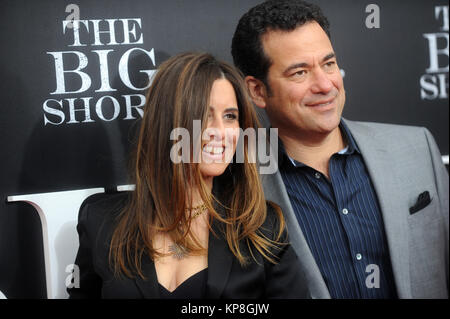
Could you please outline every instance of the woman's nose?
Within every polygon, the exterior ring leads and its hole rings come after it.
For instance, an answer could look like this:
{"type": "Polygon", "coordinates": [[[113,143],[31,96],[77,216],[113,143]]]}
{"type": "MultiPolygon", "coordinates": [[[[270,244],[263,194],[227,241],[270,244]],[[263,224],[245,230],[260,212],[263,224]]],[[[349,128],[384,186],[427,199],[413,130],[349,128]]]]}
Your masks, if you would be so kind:
{"type": "Polygon", "coordinates": [[[211,139],[214,138],[214,140],[222,140],[225,134],[225,125],[222,119],[218,118],[214,118],[209,124],[207,128],[209,135],[211,139]]]}

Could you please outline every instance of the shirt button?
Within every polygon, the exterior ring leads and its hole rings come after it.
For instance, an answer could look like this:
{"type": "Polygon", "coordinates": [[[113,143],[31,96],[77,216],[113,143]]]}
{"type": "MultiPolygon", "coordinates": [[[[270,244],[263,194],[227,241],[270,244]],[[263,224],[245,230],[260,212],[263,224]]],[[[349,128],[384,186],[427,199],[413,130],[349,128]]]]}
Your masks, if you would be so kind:
{"type": "Polygon", "coordinates": [[[322,178],[321,177],[320,173],[316,172],[315,174],[315,178],[318,179],[322,178]]]}
{"type": "Polygon", "coordinates": [[[359,260],[363,259],[362,258],[362,255],[359,253],[356,254],[356,259],[359,260]]]}
{"type": "Polygon", "coordinates": [[[343,214],[346,215],[348,214],[348,209],[344,208],[342,211],[343,214]]]}

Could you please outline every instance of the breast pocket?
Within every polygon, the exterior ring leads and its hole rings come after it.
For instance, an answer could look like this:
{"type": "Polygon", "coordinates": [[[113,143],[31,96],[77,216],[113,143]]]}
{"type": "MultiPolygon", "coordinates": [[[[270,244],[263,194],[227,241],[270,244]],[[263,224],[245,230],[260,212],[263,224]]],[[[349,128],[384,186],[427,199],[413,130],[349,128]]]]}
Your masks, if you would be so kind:
{"type": "Polygon", "coordinates": [[[408,223],[411,229],[414,229],[418,227],[421,228],[429,224],[433,224],[442,220],[442,215],[441,217],[439,210],[438,212],[439,207],[438,203],[437,198],[432,197],[430,202],[427,206],[416,212],[412,214],[409,214],[408,219],[408,223]]]}

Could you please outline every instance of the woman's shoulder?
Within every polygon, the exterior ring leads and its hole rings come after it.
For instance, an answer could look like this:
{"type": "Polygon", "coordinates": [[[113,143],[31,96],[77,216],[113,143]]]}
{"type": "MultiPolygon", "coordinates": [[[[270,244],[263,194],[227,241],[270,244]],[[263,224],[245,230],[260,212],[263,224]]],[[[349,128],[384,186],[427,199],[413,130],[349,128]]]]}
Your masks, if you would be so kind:
{"type": "Polygon", "coordinates": [[[85,224],[98,228],[102,224],[113,222],[116,217],[121,213],[129,201],[131,192],[120,192],[116,193],[106,193],[96,194],[89,197],[83,202],[80,208],[78,219],[78,223],[85,224]]]}

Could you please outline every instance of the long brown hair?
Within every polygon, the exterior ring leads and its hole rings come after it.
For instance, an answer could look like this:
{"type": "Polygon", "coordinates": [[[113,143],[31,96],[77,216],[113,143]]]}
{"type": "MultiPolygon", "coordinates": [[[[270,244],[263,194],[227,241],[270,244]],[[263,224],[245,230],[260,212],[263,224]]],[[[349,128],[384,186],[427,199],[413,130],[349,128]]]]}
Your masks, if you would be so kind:
{"type": "MultiPolygon", "coordinates": [[[[169,59],[161,65],[148,91],[133,164],[135,189],[127,205],[118,217],[117,224],[112,236],[110,248],[110,261],[116,274],[124,274],[131,277],[137,274],[144,278],[141,268],[141,259],[146,253],[152,260],[162,255],[153,248],[153,240],[158,232],[166,232],[174,242],[181,243],[193,253],[201,253],[206,251],[189,231],[190,220],[185,213],[186,209],[192,206],[192,186],[196,186],[210,213],[209,227],[211,232],[212,220],[222,223],[226,240],[230,249],[242,265],[248,263],[248,257],[242,251],[240,243],[244,241],[252,253],[252,246],[271,262],[276,262],[271,249],[276,247],[284,227],[284,221],[279,209],[276,209],[280,222],[277,236],[275,242],[264,236],[260,229],[266,218],[266,204],[258,174],[256,164],[249,161],[247,137],[244,137],[244,163],[230,163],[225,173],[216,178],[220,181],[222,196],[215,196],[208,191],[199,171],[199,165],[194,163],[175,163],[170,160],[170,152],[176,141],[168,138],[174,128],[185,128],[193,136],[193,122],[198,119],[207,124],[208,101],[214,80],[226,78],[233,86],[238,103],[240,128],[244,129],[260,127],[255,112],[248,95],[242,75],[231,65],[217,60],[209,54],[193,53],[183,53],[169,59]],[[215,208],[220,207],[220,214],[215,208]]],[[[200,136],[194,136],[191,143],[191,147],[200,140],[200,136]]]]}

